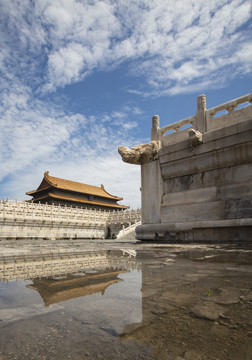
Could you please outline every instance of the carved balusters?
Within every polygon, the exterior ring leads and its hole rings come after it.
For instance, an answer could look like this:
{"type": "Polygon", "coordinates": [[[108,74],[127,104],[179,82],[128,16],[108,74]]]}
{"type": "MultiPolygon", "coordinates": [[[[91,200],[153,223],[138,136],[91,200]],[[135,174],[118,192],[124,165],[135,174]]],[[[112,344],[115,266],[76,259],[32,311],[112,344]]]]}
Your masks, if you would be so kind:
{"type": "Polygon", "coordinates": [[[208,110],[207,111],[207,116],[210,121],[211,121],[216,114],[221,111],[227,111],[229,114],[235,111],[236,107],[239,105],[247,102],[252,103],[252,94],[248,94],[244,96],[233,100],[228,102],[214,107],[208,110]]]}

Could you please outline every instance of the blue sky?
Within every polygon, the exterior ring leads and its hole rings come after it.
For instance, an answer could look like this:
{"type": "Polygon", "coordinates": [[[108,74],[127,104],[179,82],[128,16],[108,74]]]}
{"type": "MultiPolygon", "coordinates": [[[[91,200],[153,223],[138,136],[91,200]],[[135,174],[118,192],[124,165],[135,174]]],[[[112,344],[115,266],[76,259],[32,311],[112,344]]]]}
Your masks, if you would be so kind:
{"type": "Polygon", "coordinates": [[[123,204],[136,208],[140,205],[140,167],[123,163],[117,151],[119,145],[132,146],[150,141],[151,117],[157,113],[163,126],[195,114],[197,95],[206,93],[208,108],[251,92],[252,62],[252,41],[251,2],[239,0],[196,0],[159,0],[155,1],[149,0],[44,0],[34,1],[0,0],[0,70],[1,74],[0,93],[0,198],[27,200],[25,193],[38,187],[45,171],[49,171],[51,175],[98,186],[103,183],[106,190],[114,195],[124,197],[123,204]]]}

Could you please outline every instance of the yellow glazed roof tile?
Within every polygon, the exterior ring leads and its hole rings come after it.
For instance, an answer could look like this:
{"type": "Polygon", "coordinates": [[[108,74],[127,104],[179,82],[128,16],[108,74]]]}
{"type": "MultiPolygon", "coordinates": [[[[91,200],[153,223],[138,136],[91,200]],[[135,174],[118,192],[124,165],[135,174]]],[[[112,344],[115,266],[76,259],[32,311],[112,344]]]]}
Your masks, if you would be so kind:
{"type": "Polygon", "coordinates": [[[35,190],[25,193],[28,195],[33,195],[33,194],[50,187],[52,186],[53,187],[65,190],[81,193],[91,195],[99,196],[105,198],[113,199],[119,201],[119,200],[123,200],[123,198],[111,195],[105,190],[103,185],[101,185],[101,187],[94,186],[81,183],[50,176],[48,171],[44,173],[44,177],[39,187],[35,190]]]}

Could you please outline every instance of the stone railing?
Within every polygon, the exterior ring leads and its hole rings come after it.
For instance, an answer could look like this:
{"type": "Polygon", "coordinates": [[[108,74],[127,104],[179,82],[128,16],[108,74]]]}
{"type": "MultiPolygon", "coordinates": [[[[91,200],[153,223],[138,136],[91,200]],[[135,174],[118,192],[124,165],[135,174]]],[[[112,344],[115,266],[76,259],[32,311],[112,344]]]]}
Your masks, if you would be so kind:
{"type": "Polygon", "coordinates": [[[160,149],[165,146],[169,146],[182,141],[187,141],[193,146],[201,145],[204,141],[204,133],[226,127],[242,121],[251,120],[251,105],[246,106],[246,103],[252,103],[252,93],[246,95],[223,104],[219,105],[207,110],[206,105],[206,96],[203,94],[197,97],[197,110],[195,115],[160,128],[159,125],[159,116],[155,114],[152,118],[151,141],[147,144],[142,144],[129,148],[123,146],[119,146],[118,151],[124,162],[132,164],[141,165],[157,160],[159,156],[160,149]],[[214,117],[215,114],[225,109],[229,113],[218,117],[214,117]],[[240,104],[245,104],[245,106],[234,111],[240,104]],[[169,131],[173,132],[169,134],[165,134],[169,131]]]}
{"type": "Polygon", "coordinates": [[[197,110],[195,115],[160,128],[159,125],[159,115],[154,115],[152,119],[151,141],[161,141],[163,146],[166,145],[171,145],[178,141],[188,139],[188,130],[192,129],[191,134],[192,138],[195,132],[198,132],[197,136],[206,132],[233,124],[251,118],[251,113],[252,93],[240,97],[209,109],[206,108],[206,99],[205,95],[200,95],[197,99],[197,110]],[[226,114],[215,117],[215,115],[222,111],[226,111],[226,114]],[[241,108],[235,109],[241,104],[245,105],[241,108]],[[173,131],[171,134],[165,134],[169,131],[173,131]]]}
{"type": "Polygon", "coordinates": [[[186,125],[190,125],[195,126],[196,118],[196,116],[192,116],[187,118],[176,122],[163,127],[159,129],[161,136],[164,136],[168,131],[172,131],[173,130],[175,132],[180,131],[182,127],[183,127],[186,125]]]}
{"type": "Polygon", "coordinates": [[[219,128],[225,127],[236,123],[241,121],[245,121],[251,118],[251,109],[252,97],[252,93],[243,96],[235,99],[225,103],[206,110],[206,127],[207,131],[210,131],[219,128]],[[245,105],[240,108],[236,108],[243,103],[245,105]],[[221,112],[226,112],[223,114],[217,114],[221,112]]]}
{"type": "Polygon", "coordinates": [[[55,221],[54,220],[70,221],[72,220],[77,221],[106,222],[110,223],[127,222],[136,222],[141,220],[141,209],[120,211],[121,210],[114,211],[92,210],[94,209],[69,207],[58,205],[51,205],[45,204],[15,201],[11,200],[0,200],[0,219],[22,219],[37,220],[35,219],[55,221]]]}
{"type": "Polygon", "coordinates": [[[7,201],[0,201],[0,219],[5,220],[27,220],[34,221],[38,220],[43,221],[48,221],[55,222],[53,221],[70,222],[94,222],[105,223],[108,217],[108,213],[101,210],[95,210],[84,208],[77,208],[61,206],[36,203],[32,203],[6,200],[7,201]]]}
{"type": "Polygon", "coordinates": [[[114,235],[119,232],[123,225],[127,226],[135,223],[141,221],[141,210],[112,211],[92,210],[94,209],[69,207],[58,205],[53,205],[5,200],[0,201],[0,238],[46,238],[50,239],[71,238],[104,238],[106,235],[106,230],[109,226],[114,235]]]}
{"type": "Polygon", "coordinates": [[[117,211],[108,212],[108,216],[107,221],[108,224],[125,223],[135,223],[141,221],[141,209],[134,209],[136,210],[131,209],[133,210],[117,211]]]}
{"type": "Polygon", "coordinates": [[[248,102],[252,104],[252,93],[251,93],[235,99],[222,104],[209,109],[206,111],[206,115],[207,119],[211,120],[217,113],[222,111],[224,110],[228,112],[229,113],[231,113],[240,105],[248,102]]]}
{"type": "Polygon", "coordinates": [[[141,225],[141,221],[137,221],[139,222],[134,223],[131,225],[125,228],[123,225],[123,227],[119,232],[117,235],[117,239],[127,235],[131,233],[135,230],[136,226],[137,226],[141,225]]]}

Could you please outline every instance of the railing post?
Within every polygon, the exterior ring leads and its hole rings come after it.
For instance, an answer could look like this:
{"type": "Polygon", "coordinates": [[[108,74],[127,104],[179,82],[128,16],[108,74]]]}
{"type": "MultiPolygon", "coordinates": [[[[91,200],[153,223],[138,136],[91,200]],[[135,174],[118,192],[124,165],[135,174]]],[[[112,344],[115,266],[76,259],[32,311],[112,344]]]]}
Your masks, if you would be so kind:
{"type": "Polygon", "coordinates": [[[206,126],[206,97],[203,93],[202,95],[199,95],[197,99],[197,103],[196,122],[196,130],[201,131],[199,132],[203,133],[207,131],[206,126]]]}
{"type": "Polygon", "coordinates": [[[151,141],[160,140],[159,123],[159,117],[158,115],[154,115],[152,118],[152,122],[151,137],[151,141]]]}

